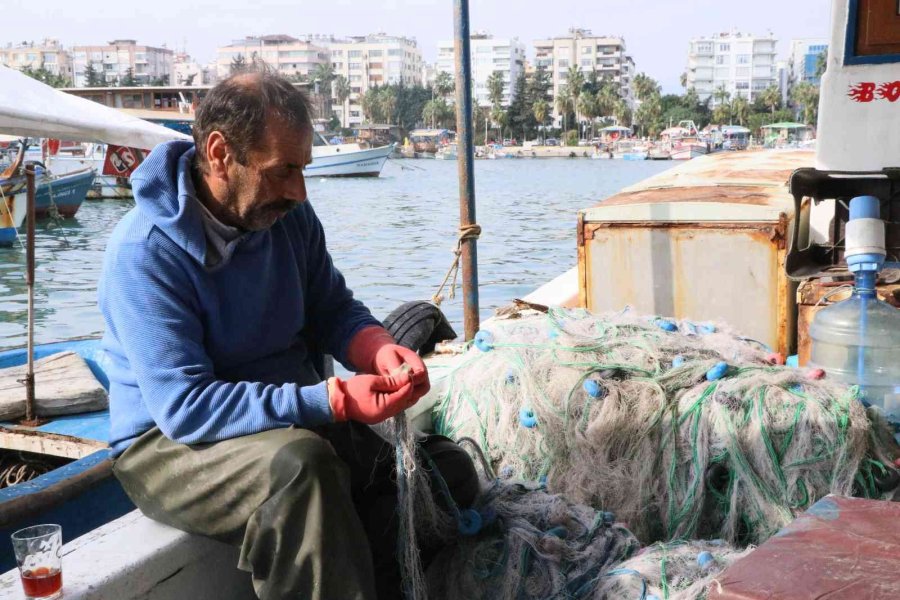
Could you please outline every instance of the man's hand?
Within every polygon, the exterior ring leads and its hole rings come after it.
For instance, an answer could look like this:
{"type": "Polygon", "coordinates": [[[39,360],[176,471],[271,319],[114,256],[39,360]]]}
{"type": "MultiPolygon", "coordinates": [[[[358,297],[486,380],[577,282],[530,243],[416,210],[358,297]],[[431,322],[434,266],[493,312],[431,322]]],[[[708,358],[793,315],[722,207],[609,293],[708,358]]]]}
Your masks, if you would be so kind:
{"type": "Polygon", "coordinates": [[[407,364],[410,377],[414,386],[413,392],[417,400],[426,394],[431,389],[426,366],[416,352],[396,344],[386,344],[377,351],[374,358],[374,365],[376,372],[382,375],[395,375],[403,366],[407,364]]]}
{"type": "Polygon", "coordinates": [[[327,382],[329,401],[336,422],[352,420],[367,424],[377,424],[412,406],[419,398],[413,394],[413,385],[409,371],[401,371],[395,376],[356,375],[347,380],[343,380],[337,377],[330,378],[327,382]]]}
{"type": "Polygon", "coordinates": [[[414,393],[417,399],[426,394],[430,389],[427,368],[417,353],[397,344],[391,335],[383,327],[373,326],[365,328],[355,335],[348,346],[348,357],[351,363],[361,372],[382,375],[395,375],[404,364],[408,366],[414,387],[414,393]]]}

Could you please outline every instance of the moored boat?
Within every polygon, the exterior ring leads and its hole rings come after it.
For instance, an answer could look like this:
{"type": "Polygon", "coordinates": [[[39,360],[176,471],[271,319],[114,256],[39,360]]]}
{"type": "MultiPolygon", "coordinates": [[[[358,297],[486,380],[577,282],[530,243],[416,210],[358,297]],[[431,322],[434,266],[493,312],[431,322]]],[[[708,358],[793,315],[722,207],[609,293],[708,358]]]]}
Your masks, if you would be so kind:
{"type": "Polygon", "coordinates": [[[310,177],[378,177],[388,158],[394,150],[394,144],[375,148],[364,149],[358,144],[328,144],[320,134],[315,133],[312,155],[312,163],[304,169],[304,175],[310,177]]]}
{"type": "MultiPolygon", "coordinates": [[[[35,215],[39,218],[51,216],[55,210],[61,217],[73,217],[76,213],[87,196],[88,191],[92,188],[96,173],[92,168],[60,175],[45,174],[37,188],[35,198],[35,215]]],[[[25,194],[23,190],[20,194],[25,194]]]]}

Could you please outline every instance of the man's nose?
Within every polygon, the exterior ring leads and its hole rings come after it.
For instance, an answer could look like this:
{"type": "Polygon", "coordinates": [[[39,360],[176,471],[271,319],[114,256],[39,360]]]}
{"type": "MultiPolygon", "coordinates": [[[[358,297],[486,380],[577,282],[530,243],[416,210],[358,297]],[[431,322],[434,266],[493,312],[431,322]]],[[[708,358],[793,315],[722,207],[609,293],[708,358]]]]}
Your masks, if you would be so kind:
{"type": "Polygon", "coordinates": [[[287,199],[300,203],[306,201],[307,197],[307,192],[305,184],[305,178],[302,172],[298,168],[292,175],[285,184],[283,191],[283,196],[287,199]]]}

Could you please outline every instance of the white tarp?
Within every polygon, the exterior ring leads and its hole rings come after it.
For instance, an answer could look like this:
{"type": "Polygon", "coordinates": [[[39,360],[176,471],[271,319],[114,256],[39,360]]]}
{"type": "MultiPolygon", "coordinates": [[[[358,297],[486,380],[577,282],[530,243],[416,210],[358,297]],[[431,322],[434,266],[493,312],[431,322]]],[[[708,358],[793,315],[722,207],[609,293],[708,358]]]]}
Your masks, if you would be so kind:
{"type": "Polygon", "coordinates": [[[191,140],[189,136],[120,112],[92,101],[61,92],[11,68],[0,66],[0,133],[21,136],[53,138],[70,141],[106,143],[143,149],[150,149],[162,142],[178,139],[191,140]]]}

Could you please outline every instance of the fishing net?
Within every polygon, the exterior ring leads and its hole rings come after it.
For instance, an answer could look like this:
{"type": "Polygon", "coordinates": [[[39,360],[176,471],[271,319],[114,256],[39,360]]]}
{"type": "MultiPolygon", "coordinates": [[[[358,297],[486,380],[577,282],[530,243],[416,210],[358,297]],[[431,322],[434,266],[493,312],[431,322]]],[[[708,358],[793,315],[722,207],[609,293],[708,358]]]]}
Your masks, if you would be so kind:
{"type": "Polygon", "coordinates": [[[605,600],[629,599],[638,600],[705,600],[711,587],[716,585],[716,577],[736,560],[751,552],[752,548],[738,549],[720,540],[658,543],[643,549],[635,556],[607,572],[600,582],[594,597],[605,600]]]}
{"type": "Polygon", "coordinates": [[[825,494],[879,496],[878,481],[890,459],[873,437],[870,422],[854,390],[834,383],[820,373],[778,366],[762,345],[715,326],[640,317],[627,312],[599,317],[580,310],[551,309],[547,314],[532,313],[493,322],[431,391],[438,396],[434,412],[435,431],[451,438],[471,437],[480,445],[500,480],[530,480],[545,483],[549,492],[613,514],[645,543],[685,539],[721,539],[741,545],[760,543],[825,494]]]}

